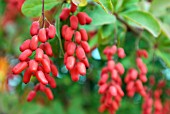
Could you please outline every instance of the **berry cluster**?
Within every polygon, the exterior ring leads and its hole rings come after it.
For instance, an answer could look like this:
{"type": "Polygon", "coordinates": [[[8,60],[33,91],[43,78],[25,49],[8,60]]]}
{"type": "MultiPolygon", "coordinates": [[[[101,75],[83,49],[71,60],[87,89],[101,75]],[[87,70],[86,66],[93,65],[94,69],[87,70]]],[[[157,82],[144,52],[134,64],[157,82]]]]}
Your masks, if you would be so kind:
{"type": "MultiPolygon", "coordinates": [[[[57,76],[58,74],[58,69],[50,59],[49,57],[53,56],[53,53],[51,45],[47,41],[50,39],[54,38],[56,33],[56,29],[55,26],[50,24],[48,28],[40,28],[39,22],[38,21],[34,21],[36,22],[33,22],[30,29],[30,33],[32,37],[32,38],[25,41],[23,43],[20,47],[20,51],[22,52],[19,57],[20,62],[14,67],[12,71],[13,71],[14,74],[20,74],[24,69],[25,71],[23,78],[23,82],[26,84],[29,82],[32,75],[36,77],[40,83],[40,85],[45,85],[49,84],[52,88],[55,88],[56,87],[56,83],[54,79],[50,75],[49,76],[50,72],[54,75],[52,76],[57,76]],[[31,55],[34,57],[31,61],[31,55]],[[35,56],[31,53],[35,52],[35,56]]],[[[28,100],[30,97],[30,95],[36,95],[34,94],[37,90],[41,90],[42,91],[47,89],[36,89],[36,91],[30,93],[28,100]]],[[[49,91],[48,89],[47,91],[49,91]]],[[[30,101],[29,99],[28,101],[30,101]]]]}
{"type": "Polygon", "coordinates": [[[152,114],[152,108],[153,104],[152,93],[150,92],[144,97],[144,101],[142,105],[142,112],[143,110],[142,114],[152,114]]]}
{"type": "Polygon", "coordinates": [[[146,50],[137,50],[137,54],[136,63],[139,70],[139,72],[134,68],[130,68],[128,71],[124,81],[125,81],[126,85],[127,84],[126,88],[127,92],[127,94],[129,97],[133,97],[136,92],[140,93],[142,97],[143,95],[143,98],[146,94],[146,91],[143,85],[143,83],[147,82],[147,76],[146,78],[147,69],[146,65],[143,62],[141,58],[142,57],[148,58],[148,54],[146,50]]]}
{"type": "Polygon", "coordinates": [[[158,89],[154,91],[154,114],[162,114],[163,105],[160,97],[161,97],[162,93],[162,90],[158,89]]]}
{"type": "Polygon", "coordinates": [[[124,94],[123,90],[121,89],[122,81],[120,76],[124,74],[124,68],[122,64],[121,63],[117,63],[112,59],[113,55],[117,54],[119,58],[124,58],[126,55],[123,48],[118,48],[114,45],[111,47],[107,47],[105,48],[103,53],[106,55],[108,59],[107,66],[104,67],[101,72],[101,76],[99,81],[98,83],[99,87],[99,91],[97,92],[102,95],[101,100],[100,99],[101,104],[99,108],[99,112],[104,112],[106,109],[109,110],[110,114],[114,114],[120,105],[120,102],[124,94]]]}
{"type": "Polygon", "coordinates": [[[89,66],[89,63],[87,58],[85,54],[90,52],[90,48],[87,41],[88,41],[88,35],[85,29],[78,29],[78,25],[80,24],[82,25],[89,24],[93,21],[92,20],[85,12],[80,12],[76,15],[74,15],[77,8],[76,3],[75,5],[72,1],[70,9],[68,8],[64,8],[61,13],[60,15],[60,19],[63,21],[66,21],[69,17],[70,26],[65,24],[65,25],[62,26],[62,30],[61,31],[63,39],[65,40],[64,45],[64,49],[66,53],[65,52],[64,59],[64,64],[65,64],[67,69],[70,71],[71,77],[73,81],[77,81],[79,80],[79,76],[82,75],[82,76],[86,75],[86,68],[90,67],[89,66]]]}

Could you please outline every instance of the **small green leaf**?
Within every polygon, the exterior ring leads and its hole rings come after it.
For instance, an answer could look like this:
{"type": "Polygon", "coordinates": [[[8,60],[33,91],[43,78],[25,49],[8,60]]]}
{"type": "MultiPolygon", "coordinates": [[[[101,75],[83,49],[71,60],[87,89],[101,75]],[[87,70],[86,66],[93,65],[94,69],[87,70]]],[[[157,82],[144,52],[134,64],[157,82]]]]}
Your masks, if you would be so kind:
{"type": "Polygon", "coordinates": [[[158,22],[150,13],[139,11],[131,11],[129,12],[123,13],[122,16],[132,22],[133,22],[143,28],[150,32],[154,37],[157,37],[160,33],[161,31],[160,26],[158,22]]]}
{"type": "MultiPolygon", "coordinates": [[[[36,17],[41,15],[42,7],[42,0],[26,0],[23,5],[22,8],[22,12],[25,16],[30,17],[36,17]]],[[[51,9],[58,4],[62,3],[63,0],[44,0],[44,9],[46,10],[50,10],[51,9]]]]}

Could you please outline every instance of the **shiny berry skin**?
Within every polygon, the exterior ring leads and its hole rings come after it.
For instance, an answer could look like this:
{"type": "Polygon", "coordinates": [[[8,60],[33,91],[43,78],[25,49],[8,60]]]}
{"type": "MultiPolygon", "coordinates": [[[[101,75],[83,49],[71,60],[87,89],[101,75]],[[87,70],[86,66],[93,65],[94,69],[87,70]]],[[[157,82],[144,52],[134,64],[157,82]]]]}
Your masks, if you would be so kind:
{"type": "Polygon", "coordinates": [[[37,35],[39,30],[39,22],[38,21],[34,21],[31,26],[30,31],[31,36],[37,35]]]}
{"type": "Polygon", "coordinates": [[[77,5],[72,2],[71,3],[70,11],[73,13],[77,10],[77,5]]]}
{"type": "Polygon", "coordinates": [[[65,38],[66,31],[68,27],[68,25],[63,25],[61,31],[62,37],[65,38]]]}
{"type": "Polygon", "coordinates": [[[72,56],[74,53],[76,48],[76,44],[73,42],[69,42],[67,46],[67,51],[66,51],[68,55],[68,56],[72,56]]]}
{"type": "Polygon", "coordinates": [[[43,43],[47,41],[46,30],[45,28],[41,28],[39,31],[38,36],[39,41],[43,43]]]}
{"type": "Polygon", "coordinates": [[[61,13],[60,15],[60,19],[63,21],[67,19],[68,18],[70,14],[70,10],[68,8],[64,8],[61,13]]]}
{"type": "Polygon", "coordinates": [[[36,91],[32,90],[33,91],[30,91],[27,97],[27,101],[29,102],[33,100],[36,95],[36,91]]]}
{"type": "Polygon", "coordinates": [[[43,59],[41,62],[44,70],[44,72],[49,73],[50,73],[51,70],[50,63],[47,59],[43,59]]]}
{"type": "Polygon", "coordinates": [[[73,69],[73,68],[75,64],[76,60],[74,56],[69,56],[68,58],[67,56],[66,64],[66,68],[69,70],[73,69]]]}
{"type": "Polygon", "coordinates": [[[29,81],[30,83],[30,80],[32,73],[29,68],[27,68],[24,74],[23,79],[23,81],[26,85],[29,81]]]}
{"type": "Polygon", "coordinates": [[[90,51],[90,47],[87,41],[83,41],[82,40],[81,45],[86,53],[89,53],[90,51]]]}
{"type": "Polygon", "coordinates": [[[124,58],[126,55],[123,48],[118,48],[117,52],[118,54],[119,59],[120,58],[124,58]]]}
{"type": "Polygon", "coordinates": [[[35,50],[37,49],[38,45],[38,36],[36,35],[34,35],[31,40],[30,45],[30,49],[34,51],[35,50]]]}
{"type": "Polygon", "coordinates": [[[79,12],[77,15],[79,22],[81,25],[85,25],[86,23],[86,16],[84,12],[79,12]]]}
{"type": "Polygon", "coordinates": [[[86,56],[84,50],[81,46],[78,46],[76,49],[76,55],[79,60],[82,60],[86,58],[86,56]]]}
{"type": "Polygon", "coordinates": [[[81,40],[81,35],[79,31],[76,31],[75,34],[75,42],[79,44],[80,44],[81,40]]]}
{"type": "Polygon", "coordinates": [[[71,41],[72,38],[74,33],[74,29],[73,31],[71,27],[67,27],[66,30],[64,37],[65,40],[70,41],[71,41]]]}
{"type": "Polygon", "coordinates": [[[54,75],[52,76],[58,76],[58,71],[57,67],[53,64],[50,65],[50,66],[52,74],[54,75]]]}
{"type": "Polygon", "coordinates": [[[46,42],[45,44],[44,42],[44,47],[45,53],[49,56],[53,56],[53,53],[52,48],[50,44],[51,43],[46,42]]]}
{"type": "Polygon", "coordinates": [[[20,62],[21,61],[25,61],[32,53],[33,52],[29,49],[27,49],[21,53],[19,57],[20,62]]]}
{"type": "Polygon", "coordinates": [[[39,62],[42,61],[44,53],[42,49],[41,48],[37,48],[36,51],[35,60],[39,62]]]}
{"type": "Polygon", "coordinates": [[[26,39],[20,47],[20,51],[22,52],[25,51],[25,50],[30,48],[30,44],[31,40],[29,38],[27,41],[26,39]]]}
{"type": "Polygon", "coordinates": [[[49,85],[50,85],[51,88],[56,88],[56,86],[57,86],[55,81],[53,77],[52,77],[48,74],[46,72],[45,76],[47,80],[49,85]]]}
{"type": "Polygon", "coordinates": [[[87,33],[85,29],[80,29],[81,37],[83,41],[87,41],[88,40],[88,36],[87,33]]]}
{"type": "Polygon", "coordinates": [[[78,26],[78,20],[77,16],[72,15],[70,18],[70,25],[73,30],[76,30],[78,26]]]}
{"type": "Polygon", "coordinates": [[[46,87],[44,93],[45,91],[45,93],[47,96],[49,100],[53,100],[54,96],[53,98],[53,94],[51,90],[49,90],[51,89],[46,87]]]}
{"type": "Polygon", "coordinates": [[[48,29],[48,37],[52,39],[53,38],[55,37],[56,33],[56,27],[55,26],[50,24],[49,28],[48,29]]]}
{"type": "Polygon", "coordinates": [[[29,68],[30,72],[36,72],[38,68],[38,63],[34,60],[30,60],[29,63],[29,68]]]}
{"type": "Polygon", "coordinates": [[[79,74],[83,76],[86,75],[86,68],[84,64],[85,63],[79,62],[77,62],[76,67],[78,71],[79,74]]]}
{"type": "Polygon", "coordinates": [[[20,62],[16,65],[15,66],[14,68],[13,66],[12,72],[15,74],[20,74],[23,70],[27,68],[28,66],[27,62],[23,61],[25,62],[20,62]]]}
{"type": "Polygon", "coordinates": [[[41,71],[37,71],[35,75],[39,82],[40,82],[45,85],[49,83],[48,82],[46,78],[45,77],[44,73],[41,71]]]}
{"type": "Polygon", "coordinates": [[[79,79],[79,74],[76,67],[74,67],[70,72],[72,81],[77,82],[79,79]]]}

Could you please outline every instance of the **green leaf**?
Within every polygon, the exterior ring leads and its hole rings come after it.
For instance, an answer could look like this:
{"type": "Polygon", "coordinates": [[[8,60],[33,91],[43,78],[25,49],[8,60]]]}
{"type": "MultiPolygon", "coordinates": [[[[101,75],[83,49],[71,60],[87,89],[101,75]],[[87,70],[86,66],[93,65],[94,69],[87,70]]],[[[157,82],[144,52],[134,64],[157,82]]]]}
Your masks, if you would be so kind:
{"type": "Polygon", "coordinates": [[[122,16],[132,22],[136,24],[150,32],[154,37],[157,37],[160,33],[161,31],[160,26],[158,22],[150,13],[139,11],[132,11],[124,13],[123,12],[122,16]]]}
{"type": "Polygon", "coordinates": [[[94,7],[90,9],[91,8],[86,8],[84,11],[91,17],[93,21],[92,22],[90,25],[86,25],[90,27],[103,25],[108,24],[114,23],[116,20],[115,16],[111,14],[108,14],[98,5],[94,7]]]}
{"type": "Polygon", "coordinates": [[[159,50],[157,50],[156,53],[156,55],[162,59],[166,65],[170,68],[170,63],[169,59],[170,57],[169,53],[163,52],[159,50]]]}
{"type": "Polygon", "coordinates": [[[113,5],[111,0],[93,0],[97,3],[108,13],[111,11],[113,11],[113,5]]]}
{"type": "MultiPolygon", "coordinates": [[[[42,0],[26,0],[23,5],[22,8],[22,12],[25,16],[30,17],[36,17],[41,15],[42,7],[42,0]]],[[[50,10],[51,9],[58,4],[62,3],[63,0],[44,0],[44,9],[46,10],[50,10]]]]}

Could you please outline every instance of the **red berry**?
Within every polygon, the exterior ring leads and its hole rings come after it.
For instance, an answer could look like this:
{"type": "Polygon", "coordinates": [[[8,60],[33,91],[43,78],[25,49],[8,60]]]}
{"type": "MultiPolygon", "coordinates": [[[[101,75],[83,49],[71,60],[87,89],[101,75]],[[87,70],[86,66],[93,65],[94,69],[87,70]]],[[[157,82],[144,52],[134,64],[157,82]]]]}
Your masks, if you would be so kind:
{"type": "Polygon", "coordinates": [[[63,25],[62,28],[61,33],[63,38],[65,38],[66,31],[68,27],[68,25],[63,25]]]}
{"type": "Polygon", "coordinates": [[[79,74],[83,76],[86,75],[86,68],[84,64],[85,63],[79,62],[77,62],[76,67],[78,71],[79,74]]]}
{"type": "Polygon", "coordinates": [[[25,50],[30,48],[30,44],[31,40],[29,38],[27,41],[26,39],[20,47],[20,51],[22,52],[25,51],[25,50]]]}
{"type": "Polygon", "coordinates": [[[81,45],[86,53],[89,53],[90,51],[90,47],[87,41],[83,41],[82,40],[81,45]]]}
{"type": "Polygon", "coordinates": [[[44,47],[45,53],[49,56],[53,56],[53,53],[52,48],[50,44],[51,43],[46,42],[45,44],[44,42],[44,47]]]}
{"type": "Polygon", "coordinates": [[[47,59],[43,59],[41,62],[44,70],[44,72],[49,73],[50,73],[51,69],[50,67],[50,63],[47,59]]]}
{"type": "Polygon", "coordinates": [[[85,12],[86,24],[90,24],[92,22],[92,18],[90,18],[85,12]]]}
{"type": "Polygon", "coordinates": [[[118,48],[117,53],[118,53],[118,57],[123,58],[126,56],[126,55],[123,48],[118,48]]]}
{"type": "Polygon", "coordinates": [[[86,16],[84,12],[79,12],[77,15],[79,22],[81,25],[85,25],[86,23],[86,16]]]}
{"type": "Polygon", "coordinates": [[[118,72],[121,76],[125,71],[123,65],[121,63],[117,63],[115,66],[115,68],[118,72]]]}
{"type": "Polygon", "coordinates": [[[16,65],[15,66],[12,70],[13,73],[16,74],[20,74],[23,70],[27,68],[28,66],[27,62],[21,62],[16,65]]]}
{"type": "Polygon", "coordinates": [[[35,50],[37,49],[38,45],[38,36],[36,35],[34,35],[31,40],[30,45],[30,49],[34,51],[35,50]]]}
{"type": "Polygon", "coordinates": [[[76,60],[74,56],[69,56],[68,58],[67,56],[66,67],[69,71],[70,70],[74,67],[76,60]]]}
{"type": "Polygon", "coordinates": [[[115,87],[114,86],[110,86],[109,89],[110,94],[113,96],[117,96],[117,91],[115,87]]]}
{"type": "Polygon", "coordinates": [[[75,42],[79,44],[81,41],[81,35],[79,31],[76,31],[75,34],[75,42]]]}
{"type": "Polygon", "coordinates": [[[48,34],[49,38],[54,38],[56,34],[56,27],[55,26],[50,24],[49,28],[48,29],[48,34]]]}
{"type": "Polygon", "coordinates": [[[19,57],[20,62],[21,61],[25,61],[32,53],[33,52],[29,49],[27,49],[21,53],[19,57]]]}
{"type": "Polygon", "coordinates": [[[108,87],[108,85],[106,84],[104,84],[100,86],[99,89],[98,93],[100,94],[104,94],[108,87]]]}
{"type": "Polygon", "coordinates": [[[70,72],[72,81],[77,82],[79,79],[79,74],[76,67],[74,67],[70,72]]]}
{"type": "Polygon", "coordinates": [[[24,74],[23,79],[23,81],[26,85],[29,81],[30,83],[30,80],[32,73],[28,67],[24,74]]]}
{"type": "Polygon", "coordinates": [[[73,42],[69,42],[67,46],[67,52],[68,56],[72,56],[74,53],[76,48],[76,44],[73,42]]]}
{"type": "Polygon", "coordinates": [[[76,10],[77,8],[77,5],[72,2],[71,1],[71,6],[70,10],[73,14],[76,10]]]}
{"type": "Polygon", "coordinates": [[[46,72],[45,76],[49,84],[52,88],[56,88],[56,83],[53,77],[52,77],[48,74],[46,72]]]}
{"type": "Polygon", "coordinates": [[[42,61],[44,53],[42,49],[41,48],[37,48],[36,51],[35,60],[39,62],[42,61]]]}
{"type": "Polygon", "coordinates": [[[70,10],[68,8],[64,8],[61,13],[60,15],[60,19],[64,21],[65,20],[69,17],[70,13],[70,10]]]}
{"type": "Polygon", "coordinates": [[[73,30],[76,30],[78,26],[78,20],[77,16],[72,15],[70,18],[70,25],[73,30]]]}
{"type": "Polygon", "coordinates": [[[80,29],[81,37],[83,41],[87,41],[88,40],[88,36],[87,33],[85,29],[80,29]]]}
{"type": "Polygon", "coordinates": [[[67,47],[70,41],[65,41],[64,44],[64,50],[67,51],[67,47]]]}
{"type": "Polygon", "coordinates": [[[34,60],[30,60],[29,63],[29,68],[30,72],[36,72],[38,68],[38,63],[34,60]]]}
{"type": "Polygon", "coordinates": [[[112,71],[114,69],[115,63],[113,60],[109,60],[107,66],[108,66],[108,70],[112,71]]]}
{"type": "Polygon", "coordinates": [[[78,46],[76,49],[76,55],[79,60],[82,60],[86,58],[86,56],[84,50],[81,46],[78,46]]]}
{"type": "Polygon", "coordinates": [[[80,61],[83,62],[85,65],[87,69],[88,67],[89,69],[90,65],[88,61],[87,57],[86,57],[82,60],[80,61]]]}
{"type": "Polygon", "coordinates": [[[38,34],[39,28],[39,23],[40,22],[36,21],[32,23],[30,30],[30,34],[33,36],[38,34]]]}
{"type": "Polygon", "coordinates": [[[36,91],[32,90],[33,91],[30,91],[27,97],[27,101],[29,102],[33,100],[36,95],[36,91]]]}
{"type": "Polygon", "coordinates": [[[71,27],[67,27],[66,30],[64,37],[65,40],[70,41],[71,41],[72,38],[74,33],[74,30],[71,29],[71,27]]]}
{"type": "Polygon", "coordinates": [[[49,90],[51,89],[46,87],[44,93],[45,91],[45,93],[47,96],[49,100],[53,100],[53,94],[51,90],[49,90]]]}
{"type": "Polygon", "coordinates": [[[49,83],[48,82],[46,78],[45,77],[44,73],[41,71],[37,71],[35,75],[39,82],[40,82],[45,85],[49,83]]]}
{"type": "Polygon", "coordinates": [[[39,41],[43,43],[47,41],[46,33],[46,29],[45,28],[41,28],[39,31],[38,36],[39,41]]]}
{"type": "Polygon", "coordinates": [[[54,76],[58,76],[58,71],[57,67],[53,64],[51,64],[50,67],[51,67],[51,71],[53,75],[54,76]]]}

